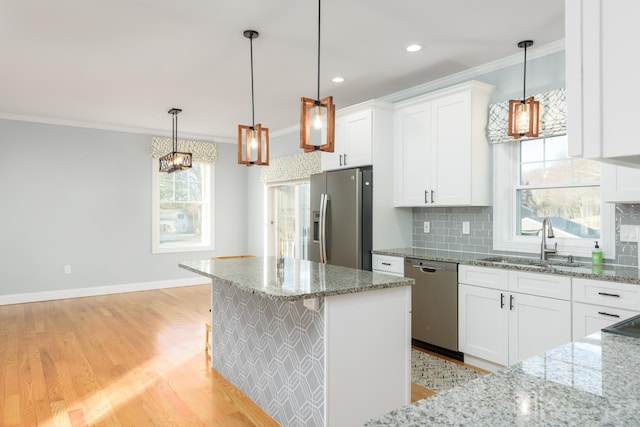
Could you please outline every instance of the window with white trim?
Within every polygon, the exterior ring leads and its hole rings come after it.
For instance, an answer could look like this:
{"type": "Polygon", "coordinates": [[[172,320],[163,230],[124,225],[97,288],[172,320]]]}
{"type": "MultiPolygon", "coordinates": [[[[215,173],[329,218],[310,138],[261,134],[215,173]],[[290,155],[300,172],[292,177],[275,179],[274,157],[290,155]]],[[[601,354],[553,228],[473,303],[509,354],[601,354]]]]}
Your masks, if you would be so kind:
{"type": "Polygon", "coordinates": [[[601,203],[600,190],[600,162],[569,157],[567,153],[567,135],[556,136],[494,145],[494,249],[511,251],[540,253],[542,224],[545,217],[550,217],[556,238],[547,240],[549,245],[557,243],[558,255],[588,256],[597,239],[608,258],[614,256],[614,213],[612,205],[601,203]]]}
{"type": "Polygon", "coordinates": [[[152,225],[152,253],[160,253],[213,250],[213,211],[211,202],[213,190],[213,164],[194,162],[192,168],[172,173],[160,173],[157,169],[157,159],[153,159],[153,169],[152,225]]]}

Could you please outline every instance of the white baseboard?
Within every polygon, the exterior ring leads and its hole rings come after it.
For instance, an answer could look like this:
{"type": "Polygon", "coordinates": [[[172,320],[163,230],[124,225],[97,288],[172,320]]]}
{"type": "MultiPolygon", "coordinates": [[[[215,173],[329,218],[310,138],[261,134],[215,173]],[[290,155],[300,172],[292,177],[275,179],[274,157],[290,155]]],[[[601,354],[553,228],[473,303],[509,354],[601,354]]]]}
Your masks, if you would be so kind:
{"type": "Polygon", "coordinates": [[[145,282],[97,287],[71,289],[4,295],[0,295],[0,305],[5,305],[44,301],[73,298],[104,295],[120,293],[143,291],[204,284],[211,283],[205,278],[198,277],[194,278],[176,279],[152,282],[145,282]]]}

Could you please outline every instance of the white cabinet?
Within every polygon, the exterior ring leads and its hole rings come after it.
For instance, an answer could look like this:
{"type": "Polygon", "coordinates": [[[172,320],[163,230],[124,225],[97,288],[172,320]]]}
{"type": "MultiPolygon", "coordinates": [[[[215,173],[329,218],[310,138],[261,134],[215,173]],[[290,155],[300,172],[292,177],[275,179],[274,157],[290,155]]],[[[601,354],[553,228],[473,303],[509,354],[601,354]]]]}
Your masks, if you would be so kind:
{"type": "Polygon", "coordinates": [[[459,271],[459,350],[465,354],[465,362],[489,369],[495,369],[498,365],[505,366],[514,364],[526,358],[571,341],[571,279],[567,277],[461,265],[459,271]]]}
{"type": "Polygon", "coordinates": [[[395,206],[484,206],[490,204],[490,149],[485,136],[489,98],[495,87],[478,81],[471,81],[396,104],[395,123],[395,206]]]}
{"type": "Polygon", "coordinates": [[[575,278],[572,285],[573,289],[573,302],[572,337],[574,341],[610,325],[626,319],[640,313],[640,286],[622,283],[575,278]]]}
{"type": "Polygon", "coordinates": [[[569,155],[640,167],[640,145],[635,135],[629,132],[630,125],[635,123],[640,114],[640,103],[636,102],[640,95],[640,87],[635,84],[637,64],[636,56],[629,52],[629,29],[635,27],[640,19],[640,3],[636,0],[565,0],[566,72],[569,155]]]}
{"type": "Polygon", "coordinates": [[[601,188],[602,199],[604,202],[625,203],[640,203],[640,169],[607,164],[602,163],[601,188]]]}
{"type": "Polygon", "coordinates": [[[400,257],[376,254],[372,254],[372,268],[373,272],[388,274],[403,277],[404,275],[404,258],[400,257]]]}
{"type": "Polygon", "coordinates": [[[348,110],[336,112],[335,131],[335,148],[333,153],[322,152],[322,170],[331,170],[371,165],[373,161],[373,108],[369,106],[357,111],[348,110]]]}

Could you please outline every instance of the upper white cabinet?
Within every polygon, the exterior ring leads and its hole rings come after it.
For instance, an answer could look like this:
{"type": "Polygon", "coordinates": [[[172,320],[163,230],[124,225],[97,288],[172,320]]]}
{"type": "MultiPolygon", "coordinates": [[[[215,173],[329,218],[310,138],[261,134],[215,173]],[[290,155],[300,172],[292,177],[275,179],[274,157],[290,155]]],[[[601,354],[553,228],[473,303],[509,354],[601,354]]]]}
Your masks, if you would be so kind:
{"type": "Polygon", "coordinates": [[[604,202],[627,203],[640,203],[640,169],[602,163],[601,188],[602,199],[604,202]]]}
{"type": "Polygon", "coordinates": [[[322,170],[331,170],[356,167],[361,166],[372,165],[373,161],[373,106],[370,105],[362,107],[357,107],[356,111],[350,108],[336,113],[335,128],[335,147],[333,153],[322,152],[322,170]]]}
{"type": "Polygon", "coordinates": [[[635,123],[640,114],[640,86],[634,84],[636,77],[637,63],[636,56],[629,51],[629,29],[636,27],[640,17],[640,3],[636,0],[565,0],[566,72],[569,155],[636,167],[640,167],[640,145],[637,135],[629,131],[630,125],[635,123]]]}
{"type": "Polygon", "coordinates": [[[489,99],[495,87],[478,81],[472,81],[395,104],[395,176],[394,181],[396,206],[490,206],[490,148],[485,137],[489,99]]]}

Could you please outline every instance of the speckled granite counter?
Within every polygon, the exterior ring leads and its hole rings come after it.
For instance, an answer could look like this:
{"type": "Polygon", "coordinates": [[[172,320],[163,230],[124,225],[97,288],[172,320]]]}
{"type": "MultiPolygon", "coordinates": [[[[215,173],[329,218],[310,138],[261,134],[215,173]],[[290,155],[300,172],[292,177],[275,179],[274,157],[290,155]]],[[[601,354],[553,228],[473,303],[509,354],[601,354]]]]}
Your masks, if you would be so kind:
{"type": "Polygon", "coordinates": [[[459,387],[448,390],[432,397],[393,411],[382,417],[366,422],[367,426],[475,426],[640,426],[640,376],[638,372],[638,356],[640,352],[640,339],[607,333],[596,333],[577,342],[571,343],[526,360],[510,368],[490,374],[459,387]]]}
{"type": "MultiPolygon", "coordinates": [[[[546,266],[508,263],[492,261],[486,258],[495,258],[497,254],[445,251],[432,249],[414,248],[397,248],[395,249],[388,249],[374,250],[373,253],[384,255],[450,262],[455,262],[461,264],[483,266],[495,268],[513,269],[541,273],[564,275],[589,279],[621,282],[640,285],[640,275],[639,268],[605,264],[601,267],[594,268],[590,263],[575,262],[572,266],[565,262],[550,261],[546,266]]],[[[507,259],[521,260],[526,258],[521,257],[498,256],[507,259]]],[[[530,257],[531,261],[537,261],[535,257],[530,257]]]]}
{"type": "Polygon", "coordinates": [[[289,301],[343,294],[355,293],[393,287],[412,285],[414,280],[382,274],[302,260],[290,259],[285,259],[283,271],[278,272],[276,256],[275,257],[251,258],[216,260],[186,261],[179,264],[180,267],[204,276],[217,279],[250,293],[257,294],[276,300],[289,301]]]}

